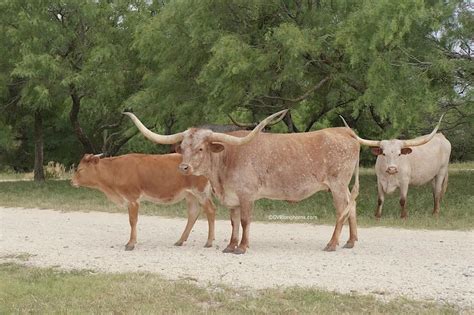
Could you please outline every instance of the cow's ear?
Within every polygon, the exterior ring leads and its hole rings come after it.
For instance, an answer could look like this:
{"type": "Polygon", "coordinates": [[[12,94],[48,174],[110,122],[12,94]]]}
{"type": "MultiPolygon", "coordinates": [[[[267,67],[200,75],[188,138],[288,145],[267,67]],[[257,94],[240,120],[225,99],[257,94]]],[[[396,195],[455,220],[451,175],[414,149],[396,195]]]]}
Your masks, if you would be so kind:
{"type": "Polygon", "coordinates": [[[95,155],[91,154],[86,153],[86,155],[85,153],[81,160],[85,162],[90,162],[94,156],[95,155]]]}
{"type": "Polygon", "coordinates": [[[90,162],[94,164],[98,164],[100,160],[100,157],[93,155],[90,157],[90,162]]]}
{"type": "Polygon", "coordinates": [[[176,143],[178,144],[174,144],[173,147],[174,151],[177,153],[182,154],[181,143],[176,143]]]}
{"type": "Polygon", "coordinates": [[[412,149],[410,148],[402,148],[401,150],[401,154],[406,155],[412,153],[412,149]]]}
{"type": "Polygon", "coordinates": [[[383,151],[380,147],[372,147],[371,150],[372,154],[376,156],[380,155],[384,152],[383,151]]]}
{"type": "Polygon", "coordinates": [[[211,152],[216,153],[220,152],[224,150],[224,146],[222,144],[218,143],[212,143],[211,142],[210,147],[211,152]]]}

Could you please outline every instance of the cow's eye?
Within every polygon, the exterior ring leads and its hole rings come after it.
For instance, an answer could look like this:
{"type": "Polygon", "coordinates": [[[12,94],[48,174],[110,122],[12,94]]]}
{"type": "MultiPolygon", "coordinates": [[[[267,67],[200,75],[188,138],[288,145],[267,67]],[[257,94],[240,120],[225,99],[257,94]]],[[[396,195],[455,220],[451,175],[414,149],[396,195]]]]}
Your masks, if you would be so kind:
{"type": "Polygon", "coordinates": [[[199,151],[203,151],[203,148],[199,148],[199,151]]]}
{"type": "Polygon", "coordinates": [[[383,156],[385,156],[385,153],[382,153],[383,156]]]}

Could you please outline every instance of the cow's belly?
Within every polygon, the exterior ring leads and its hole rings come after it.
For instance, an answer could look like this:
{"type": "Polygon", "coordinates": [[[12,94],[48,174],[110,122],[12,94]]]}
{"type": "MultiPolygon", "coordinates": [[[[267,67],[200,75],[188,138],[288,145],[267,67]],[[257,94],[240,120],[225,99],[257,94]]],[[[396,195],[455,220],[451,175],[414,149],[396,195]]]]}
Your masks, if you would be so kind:
{"type": "Polygon", "coordinates": [[[418,174],[416,176],[412,176],[410,180],[410,185],[413,186],[418,186],[423,185],[431,181],[436,175],[436,173],[432,172],[434,173],[420,174],[422,175],[418,174]]]}
{"type": "Polygon", "coordinates": [[[157,195],[142,193],[139,200],[144,200],[152,202],[158,204],[173,204],[178,202],[184,199],[186,194],[187,193],[183,190],[182,192],[173,196],[168,197],[164,198],[157,195]]]}
{"type": "Polygon", "coordinates": [[[300,201],[305,199],[311,196],[316,192],[324,190],[328,190],[327,185],[315,181],[313,182],[305,183],[297,185],[290,185],[292,184],[276,187],[263,187],[259,189],[257,199],[265,198],[270,199],[277,200],[296,201],[300,201]]]}

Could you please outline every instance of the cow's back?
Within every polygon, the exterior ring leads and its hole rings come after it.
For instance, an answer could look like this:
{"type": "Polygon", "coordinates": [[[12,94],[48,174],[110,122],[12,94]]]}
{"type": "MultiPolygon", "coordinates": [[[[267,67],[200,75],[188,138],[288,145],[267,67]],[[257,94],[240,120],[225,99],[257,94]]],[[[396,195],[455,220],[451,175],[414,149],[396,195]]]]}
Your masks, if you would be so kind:
{"type": "Polygon", "coordinates": [[[451,144],[442,133],[438,133],[432,140],[425,144],[417,147],[412,147],[412,153],[407,155],[406,157],[409,162],[411,170],[410,179],[410,185],[422,185],[430,181],[439,173],[441,169],[448,167],[451,150],[451,144]]]}

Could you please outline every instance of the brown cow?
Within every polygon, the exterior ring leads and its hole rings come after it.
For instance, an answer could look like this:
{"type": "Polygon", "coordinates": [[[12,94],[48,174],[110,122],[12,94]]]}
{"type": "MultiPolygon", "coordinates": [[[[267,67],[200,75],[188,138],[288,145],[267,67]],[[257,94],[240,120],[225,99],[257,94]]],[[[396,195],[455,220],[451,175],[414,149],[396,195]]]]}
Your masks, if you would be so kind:
{"type": "Polygon", "coordinates": [[[104,193],[115,204],[128,207],[131,230],[130,239],[125,246],[125,250],[133,250],[137,241],[137,233],[136,228],[140,198],[160,204],[172,204],[185,199],[187,203],[188,213],[188,221],[182,236],[174,245],[181,246],[187,239],[194,224],[200,214],[200,204],[204,209],[207,216],[209,228],[207,241],[204,247],[211,247],[214,239],[215,207],[211,199],[211,190],[208,180],[202,176],[184,176],[178,170],[178,166],[182,161],[182,156],[178,154],[155,155],[131,154],[115,157],[99,159],[97,155],[86,154],[82,159],[71,181],[72,185],[76,187],[82,186],[97,189],[104,193]]]}
{"type": "Polygon", "coordinates": [[[334,232],[325,250],[334,251],[339,242],[339,237],[344,221],[349,217],[350,235],[345,247],[352,248],[357,239],[356,208],[355,198],[358,194],[359,184],[358,180],[359,144],[351,130],[346,128],[330,128],[313,132],[293,134],[272,134],[260,133],[264,126],[277,116],[285,115],[287,111],[281,111],[264,119],[252,132],[244,131],[232,132],[227,134],[194,128],[177,134],[166,136],[156,134],[147,129],[132,113],[126,113],[147,138],[157,143],[169,144],[182,141],[180,148],[183,155],[183,162],[179,168],[184,174],[202,175],[208,178],[215,194],[223,204],[231,209],[232,236],[225,252],[244,254],[249,244],[249,228],[252,208],[256,200],[263,198],[292,201],[300,201],[321,190],[330,190],[332,194],[337,216],[334,232]],[[239,229],[239,220],[243,230],[242,241],[238,245],[239,229]],[[351,193],[348,186],[354,173],[355,183],[351,193]]]}

